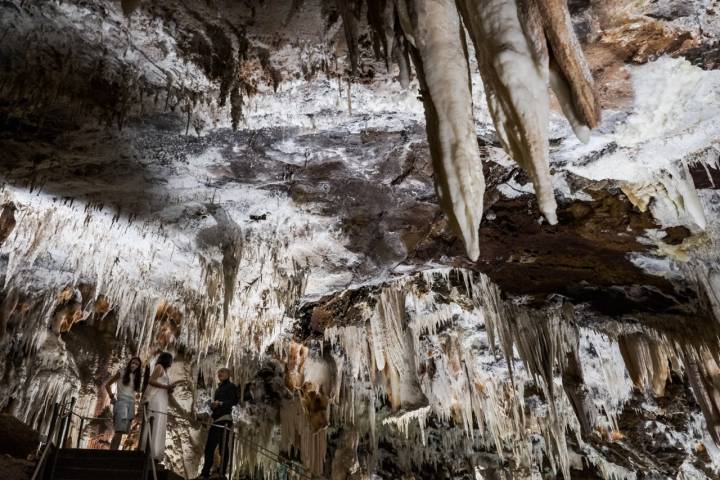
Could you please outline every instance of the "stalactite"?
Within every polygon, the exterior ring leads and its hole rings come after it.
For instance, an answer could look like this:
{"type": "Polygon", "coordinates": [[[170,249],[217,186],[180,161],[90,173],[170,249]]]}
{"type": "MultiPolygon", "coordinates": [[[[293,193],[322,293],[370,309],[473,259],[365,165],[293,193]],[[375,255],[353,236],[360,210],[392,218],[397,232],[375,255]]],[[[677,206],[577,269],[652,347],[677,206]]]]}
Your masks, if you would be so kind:
{"type": "Polygon", "coordinates": [[[564,366],[562,370],[562,381],[563,387],[572,405],[581,428],[581,432],[583,439],[588,439],[595,425],[595,421],[598,416],[598,412],[590,397],[583,375],[582,365],[579,354],[579,339],[577,331],[572,331],[571,335],[573,338],[571,348],[567,351],[564,366]]]}
{"type": "Polygon", "coordinates": [[[302,463],[314,473],[320,475],[323,471],[327,445],[326,434],[325,430],[317,431],[313,430],[310,424],[306,419],[306,414],[299,399],[291,399],[283,402],[283,406],[280,410],[281,442],[281,450],[289,451],[294,447],[300,451],[302,463]]]}
{"type": "Polygon", "coordinates": [[[472,95],[469,83],[468,63],[462,42],[463,31],[453,2],[446,0],[413,0],[412,5],[417,19],[409,26],[412,30],[406,32],[414,41],[413,57],[421,84],[422,96],[425,107],[427,132],[440,200],[454,227],[462,236],[469,256],[473,261],[479,257],[479,245],[478,232],[483,210],[483,197],[485,186],[472,112],[472,95]]]}
{"type": "Polygon", "coordinates": [[[350,73],[353,77],[357,75],[359,58],[359,48],[358,44],[359,32],[359,13],[362,6],[362,2],[355,0],[336,0],[337,4],[338,10],[343,20],[343,25],[351,68],[350,73]]]}
{"type": "Polygon", "coordinates": [[[242,254],[242,250],[239,245],[239,239],[235,238],[231,238],[228,242],[224,243],[221,248],[223,255],[222,262],[224,282],[223,317],[223,321],[227,323],[230,307],[235,294],[237,276],[240,263],[240,257],[242,254]]]}
{"type": "Polygon", "coordinates": [[[625,365],[635,386],[642,391],[651,389],[656,396],[662,396],[665,391],[666,383],[670,375],[668,354],[665,348],[657,342],[649,340],[641,334],[621,335],[619,339],[620,350],[623,356],[625,365]]]}
{"type": "MultiPolygon", "coordinates": [[[[600,107],[592,75],[584,57],[573,27],[566,0],[553,0],[547,1],[531,0],[536,4],[542,18],[545,35],[549,44],[551,56],[551,70],[558,69],[554,74],[558,77],[555,82],[565,81],[561,88],[571,92],[570,98],[572,103],[563,99],[563,95],[558,95],[558,99],[563,103],[563,111],[567,112],[572,108],[574,114],[566,114],[578,136],[582,141],[587,133],[578,131],[578,127],[595,128],[600,121],[600,107]],[[570,120],[575,117],[576,121],[570,120]]],[[[559,93],[556,87],[555,92],[559,93]]]]}
{"type": "Polygon", "coordinates": [[[403,89],[408,89],[411,81],[410,61],[406,41],[402,36],[397,35],[395,41],[395,47],[392,53],[398,65],[399,71],[398,81],[403,89]]]}
{"type": "Polygon", "coordinates": [[[2,212],[0,212],[0,247],[5,242],[12,232],[16,225],[15,212],[17,209],[13,202],[7,202],[2,205],[2,212]]]}
{"type": "Polygon", "coordinates": [[[373,39],[373,47],[376,58],[385,60],[386,66],[389,70],[394,37],[394,2],[391,0],[367,0],[367,21],[370,26],[373,39]]]}
{"type": "Polygon", "coordinates": [[[548,134],[549,98],[547,89],[548,79],[547,58],[537,58],[535,50],[524,33],[515,0],[488,0],[474,3],[460,2],[463,18],[471,34],[479,64],[489,109],[494,121],[496,129],[505,149],[515,161],[529,173],[534,184],[540,210],[551,224],[557,223],[556,206],[549,169],[548,134]]]}
{"type": "Polygon", "coordinates": [[[424,432],[428,414],[430,413],[431,407],[427,406],[395,416],[388,417],[383,420],[383,425],[395,425],[401,433],[402,432],[407,439],[409,435],[410,422],[417,422],[421,433],[422,445],[426,445],[426,440],[424,432]]]}
{"type": "Polygon", "coordinates": [[[720,445],[720,368],[708,351],[704,350],[699,352],[686,352],[684,356],[684,363],[687,370],[687,376],[695,397],[700,407],[706,422],[708,432],[716,445],[720,445]]]}

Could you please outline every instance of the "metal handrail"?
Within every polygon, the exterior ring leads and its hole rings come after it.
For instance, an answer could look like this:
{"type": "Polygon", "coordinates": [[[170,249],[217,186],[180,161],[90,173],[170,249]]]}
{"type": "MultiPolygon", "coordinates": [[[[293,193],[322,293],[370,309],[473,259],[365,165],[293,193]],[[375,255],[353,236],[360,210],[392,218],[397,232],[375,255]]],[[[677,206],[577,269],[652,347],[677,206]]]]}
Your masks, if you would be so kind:
{"type": "Polygon", "coordinates": [[[44,472],[45,467],[49,456],[49,452],[54,448],[54,444],[50,440],[45,446],[42,454],[38,462],[31,478],[31,480],[40,480],[41,476],[44,472]]]}
{"type": "MultiPolygon", "coordinates": [[[[80,419],[80,425],[78,429],[78,436],[75,448],[79,448],[82,435],[86,421],[100,420],[101,421],[108,421],[112,420],[105,417],[84,416],[74,411],[76,402],[76,398],[74,397],[69,401],[62,404],[56,401],[53,405],[52,414],[43,446],[42,442],[39,448],[44,448],[34,472],[31,480],[40,480],[44,474],[49,462],[52,450],[63,448],[67,441],[71,426],[72,416],[76,417],[80,419]],[[54,436],[57,443],[57,449],[53,440],[54,436]]],[[[150,439],[152,432],[153,417],[149,419],[147,462],[151,463],[153,476],[153,480],[157,480],[157,473],[154,460],[152,453],[152,443],[150,439]]],[[[50,477],[51,479],[54,475],[58,456],[57,453],[52,458],[52,463],[50,477]]],[[[144,411],[147,419],[147,405],[143,404],[144,411]]],[[[143,439],[141,433],[140,443],[143,439]]]]}
{"type": "MultiPolygon", "coordinates": [[[[149,411],[147,403],[143,403],[143,426],[146,422],[148,425],[148,430],[145,442],[147,446],[147,452],[151,466],[153,476],[153,480],[157,480],[157,475],[152,447],[152,436],[153,418],[148,416],[148,411],[149,411]]],[[[144,439],[141,436],[140,442],[142,443],[144,439]]]]}
{"type": "MultiPolygon", "coordinates": [[[[233,434],[233,441],[241,442],[257,449],[258,453],[268,458],[274,462],[284,466],[300,476],[312,480],[323,480],[323,477],[315,475],[307,470],[310,470],[303,465],[287,458],[283,458],[279,453],[273,451],[262,445],[255,442],[240,434],[239,427],[231,428],[221,424],[210,422],[206,422],[198,421],[200,426],[209,428],[213,427],[220,428],[233,434]]],[[[185,418],[165,412],[153,410],[148,410],[154,413],[166,415],[167,417],[187,422],[189,426],[193,426],[191,422],[185,418]]]]}
{"type": "Polygon", "coordinates": [[[72,397],[70,401],[70,406],[66,415],[64,421],[60,430],[59,429],[60,437],[58,443],[58,448],[64,448],[70,428],[70,424],[72,413],[74,409],[76,401],[76,397],[72,397]]]}
{"type": "MultiPolygon", "coordinates": [[[[199,421],[199,426],[208,428],[216,427],[224,430],[221,446],[224,450],[226,443],[226,435],[230,435],[231,441],[229,466],[231,473],[233,468],[232,457],[237,442],[253,447],[259,453],[277,464],[282,465],[301,477],[312,480],[324,478],[314,474],[304,465],[282,456],[279,452],[275,452],[260,444],[255,442],[241,434],[239,427],[232,427],[212,422],[205,422],[199,421]]],[[[62,448],[66,442],[69,433],[71,417],[75,416],[81,420],[76,447],[79,448],[80,442],[85,421],[112,421],[108,417],[102,417],[84,416],[74,411],[76,400],[73,396],[71,400],[61,405],[56,402],[53,409],[53,414],[47,436],[47,441],[51,444],[51,438],[54,433],[56,419],[60,421],[60,427],[57,431],[58,448],[62,448]]],[[[142,413],[143,419],[141,423],[140,448],[146,437],[149,458],[153,475],[153,480],[157,480],[157,475],[152,448],[152,436],[153,418],[149,417],[148,413],[161,414],[174,419],[184,421],[191,427],[196,427],[187,419],[180,416],[149,409],[147,402],[142,404],[142,413]],[[146,425],[150,426],[147,435],[143,432],[146,425]]],[[[227,453],[221,450],[221,459],[227,453]]]]}
{"type": "Polygon", "coordinates": [[[80,424],[78,427],[76,444],[75,448],[80,448],[80,443],[82,438],[82,434],[86,426],[86,422],[95,421],[112,422],[112,418],[105,417],[89,416],[82,415],[72,410],[70,410],[66,407],[71,404],[74,409],[74,399],[61,405],[56,403],[54,407],[58,410],[53,412],[53,418],[49,428],[48,439],[53,432],[49,432],[54,429],[54,423],[57,419],[61,421],[61,430],[58,430],[58,437],[64,426],[68,429],[64,432],[64,439],[58,438],[58,444],[62,447],[66,442],[69,431],[70,420],[67,418],[74,416],[80,420],[80,424]]]}

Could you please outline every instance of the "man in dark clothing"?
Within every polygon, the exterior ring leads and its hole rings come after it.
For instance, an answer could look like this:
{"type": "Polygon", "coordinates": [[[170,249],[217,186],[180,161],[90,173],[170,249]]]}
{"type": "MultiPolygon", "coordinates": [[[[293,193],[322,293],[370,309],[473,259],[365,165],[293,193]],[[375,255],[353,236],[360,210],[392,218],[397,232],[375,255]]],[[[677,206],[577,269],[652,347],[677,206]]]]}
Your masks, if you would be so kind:
{"type": "Polygon", "coordinates": [[[201,476],[202,479],[208,479],[213,462],[216,448],[220,447],[220,454],[222,458],[222,463],[220,473],[224,479],[232,445],[229,441],[233,424],[232,415],[232,407],[238,403],[237,386],[230,381],[230,370],[226,368],[220,368],[217,373],[219,384],[216,390],[211,404],[213,425],[209,430],[204,453],[204,463],[201,476]]]}

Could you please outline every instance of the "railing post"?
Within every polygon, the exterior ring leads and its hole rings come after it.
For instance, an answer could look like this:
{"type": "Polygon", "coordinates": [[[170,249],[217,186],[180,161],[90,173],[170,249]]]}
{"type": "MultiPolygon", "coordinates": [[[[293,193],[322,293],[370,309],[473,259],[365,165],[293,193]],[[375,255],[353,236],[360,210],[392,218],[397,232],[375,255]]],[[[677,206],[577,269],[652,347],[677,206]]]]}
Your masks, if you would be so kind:
{"type": "Polygon", "coordinates": [[[45,474],[48,463],[50,456],[54,456],[53,452],[55,448],[53,443],[51,441],[46,444],[42,454],[34,470],[31,480],[42,480],[48,476],[45,474]]]}
{"type": "Polygon", "coordinates": [[[157,480],[157,474],[155,466],[155,459],[153,455],[152,443],[153,439],[151,438],[154,431],[154,416],[149,416],[149,422],[148,437],[147,441],[148,445],[148,452],[150,456],[151,465],[153,476],[153,480],[157,480]]]}
{"type": "Polygon", "coordinates": [[[145,460],[143,468],[142,479],[143,480],[147,480],[148,474],[148,461],[152,461],[147,453],[145,453],[145,460]]]}
{"type": "Polygon", "coordinates": [[[62,434],[66,417],[66,413],[62,407],[58,416],[58,424],[55,430],[54,436],[55,438],[54,440],[58,448],[62,448],[61,442],[62,434]]]}
{"type": "Polygon", "coordinates": [[[75,397],[71,397],[70,406],[63,424],[62,433],[59,443],[59,448],[64,448],[70,428],[70,424],[72,419],[72,416],[76,400],[75,397]]]}
{"type": "Polygon", "coordinates": [[[141,427],[139,440],[138,445],[138,449],[142,451],[145,451],[145,447],[144,443],[145,441],[144,434],[145,430],[146,414],[145,410],[146,410],[145,406],[146,405],[142,404],[141,413],[141,427]]]}
{"type": "Polygon", "coordinates": [[[148,422],[149,426],[148,433],[146,441],[146,448],[150,449],[150,444],[152,443],[153,439],[149,437],[151,437],[153,433],[154,429],[154,417],[150,415],[148,422]]]}
{"type": "Polygon", "coordinates": [[[78,432],[76,447],[78,449],[80,448],[81,440],[82,435],[84,427],[85,417],[81,417],[78,432]]]}
{"type": "Polygon", "coordinates": [[[230,433],[229,451],[228,470],[228,479],[232,480],[233,467],[236,436],[234,430],[231,430],[230,433]]]}
{"type": "Polygon", "coordinates": [[[46,436],[46,443],[48,444],[52,442],[52,435],[54,434],[55,426],[57,419],[59,411],[59,402],[54,402],[52,410],[52,414],[48,428],[46,436]]]}

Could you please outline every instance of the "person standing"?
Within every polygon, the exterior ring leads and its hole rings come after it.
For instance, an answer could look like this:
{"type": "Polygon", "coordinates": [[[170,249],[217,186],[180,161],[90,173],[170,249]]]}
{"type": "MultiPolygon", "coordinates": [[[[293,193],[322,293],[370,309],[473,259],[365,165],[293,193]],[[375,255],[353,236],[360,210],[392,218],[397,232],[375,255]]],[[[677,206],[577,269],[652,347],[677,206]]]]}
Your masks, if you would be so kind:
{"type": "Polygon", "coordinates": [[[111,441],[110,450],[116,450],[119,448],[121,441],[123,435],[129,433],[132,420],[135,416],[136,395],[140,392],[141,382],[141,360],[137,356],[130,359],[123,372],[118,371],[106,382],[105,387],[108,393],[110,400],[114,407],[113,416],[114,434],[111,441]],[[114,394],[111,388],[115,383],[116,387],[116,391],[114,394]]]}
{"type": "Polygon", "coordinates": [[[148,368],[146,368],[142,403],[147,406],[147,412],[148,416],[141,444],[144,448],[149,444],[153,458],[160,463],[164,458],[169,397],[175,387],[179,382],[170,382],[168,371],[172,364],[173,358],[169,352],[162,352],[157,359],[151,376],[148,368]],[[151,419],[152,419],[152,431],[148,432],[151,419]]]}
{"type": "Polygon", "coordinates": [[[232,409],[238,402],[237,386],[230,381],[231,371],[227,368],[221,368],[216,372],[219,384],[216,390],[211,404],[213,424],[209,430],[204,453],[204,462],[200,479],[208,479],[213,465],[215,451],[219,446],[222,460],[220,475],[224,479],[230,454],[229,450],[232,446],[229,441],[233,424],[232,409]]]}

